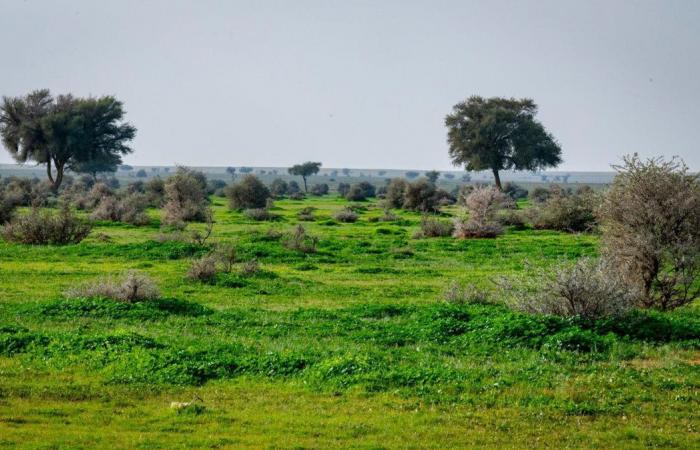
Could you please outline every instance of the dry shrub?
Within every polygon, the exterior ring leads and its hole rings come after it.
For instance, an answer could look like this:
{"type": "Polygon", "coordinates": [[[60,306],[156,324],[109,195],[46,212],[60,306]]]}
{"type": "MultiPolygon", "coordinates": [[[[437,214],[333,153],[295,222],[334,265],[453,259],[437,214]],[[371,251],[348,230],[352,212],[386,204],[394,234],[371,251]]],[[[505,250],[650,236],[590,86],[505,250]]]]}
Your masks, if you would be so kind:
{"type": "Polygon", "coordinates": [[[229,201],[229,207],[234,210],[249,209],[255,209],[264,208],[268,199],[271,195],[269,190],[262,182],[259,178],[251,174],[247,174],[241,181],[230,186],[226,190],[226,195],[229,201]]]}
{"type": "Polygon", "coordinates": [[[314,184],[310,189],[310,192],[312,195],[319,196],[327,195],[329,192],[329,188],[328,184],[324,183],[314,184]]]}
{"type": "Polygon", "coordinates": [[[440,220],[434,217],[422,216],[420,225],[421,229],[414,236],[415,238],[434,237],[441,237],[450,236],[454,230],[454,225],[450,222],[440,220]]]}
{"type": "Polygon", "coordinates": [[[496,218],[499,223],[504,226],[512,226],[517,229],[526,229],[526,223],[525,219],[521,210],[505,209],[506,210],[499,211],[496,218]]]}
{"type": "Polygon", "coordinates": [[[460,238],[493,238],[503,233],[503,227],[495,220],[496,212],[502,207],[512,205],[512,200],[507,196],[497,189],[492,187],[482,187],[474,189],[468,196],[465,201],[469,213],[468,217],[461,216],[454,218],[454,236],[460,238]]]}
{"type": "Polygon", "coordinates": [[[488,304],[492,303],[489,294],[484,290],[479,288],[472,284],[464,286],[455,281],[449,284],[443,292],[442,297],[445,302],[458,305],[469,304],[488,304]]]}
{"type": "Polygon", "coordinates": [[[307,233],[303,225],[298,224],[291,233],[286,235],[284,239],[284,244],[287,248],[304,253],[315,253],[316,251],[319,240],[316,236],[312,236],[307,233]]]}
{"type": "Polygon", "coordinates": [[[246,276],[252,276],[257,274],[261,271],[260,266],[257,260],[253,259],[240,264],[242,265],[240,269],[241,275],[246,276]]]}
{"type": "Polygon", "coordinates": [[[192,262],[187,273],[187,278],[194,281],[208,282],[212,282],[216,279],[217,269],[216,265],[217,259],[212,255],[206,255],[193,261],[192,262]]]}
{"type": "Polygon", "coordinates": [[[75,244],[81,242],[91,232],[92,224],[78,217],[67,204],[63,204],[60,210],[56,213],[50,211],[34,208],[27,214],[14,216],[2,229],[2,236],[6,241],[33,245],[42,245],[51,244],[56,245],[75,244]]]}
{"type": "Polygon", "coordinates": [[[315,220],[314,211],[317,209],[313,207],[305,207],[297,213],[297,218],[302,221],[313,221],[315,220]]]}
{"type": "Polygon", "coordinates": [[[280,218],[280,216],[271,212],[265,208],[255,208],[251,209],[247,209],[244,211],[244,215],[249,218],[256,221],[272,221],[276,220],[280,218]]]}
{"type": "Polygon", "coordinates": [[[15,208],[14,204],[6,199],[3,192],[0,188],[0,225],[10,221],[13,215],[15,208]]]}
{"type": "Polygon", "coordinates": [[[596,219],[594,211],[599,201],[598,195],[591,191],[573,194],[567,191],[552,189],[548,199],[543,202],[537,204],[528,210],[528,215],[535,229],[546,229],[570,232],[585,232],[592,231],[596,226],[596,219]]]}
{"type": "Polygon", "coordinates": [[[340,210],[333,214],[333,217],[337,220],[341,222],[348,223],[352,223],[356,222],[359,218],[358,214],[350,208],[345,208],[340,210]]]}
{"type": "Polygon", "coordinates": [[[500,285],[510,305],[515,309],[530,313],[568,317],[577,316],[593,320],[604,317],[620,315],[631,309],[635,303],[638,293],[617,276],[617,269],[604,259],[583,258],[573,264],[563,264],[556,268],[534,270],[535,275],[512,280],[502,280],[500,285]]]}
{"type": "Polygon", "coordinates": [[[159,289],[153,280],[145,274],[134,271],[129,271],[117,279],[110,277],[100,278],[96,280],[68,290],[65,294],[66,298],[92,298],[96,297],[131,303],[139,301],[154,300],[160,297],[159,289]]]}
{"type": "Polygon", "coordinates": [[[206,178],[202,179],[201,172],[197,172],[190,169],[179,167],[176,174],[167,179],[164,186],[165,194],[165,203],[164,207],[165,213],[163,222],[167,225],[176,226],[181,226],[182,223],[190,221],[202,221],[206,219],[206,212],[208,205],[206,197],[206,178]]]}
{"type": "Polygon", "coordinates": [[[142,194],[134,193],[121,198],[112,196],[103,198],[92,213],[92,218],[96,220],[102,220],[117,221],[139,226],[148,224],[151,221],[145,212],[147,205],[147,198],[142,194]]]}
{"type": "Polygon", "coordinates": [[[232,272],[233,268],[237,261],[237,252],[235,246],[228,244],[219,244],[215,249],[213,254],[219,263],[222,271],[228,273],[232,272]]]}
{"type": "Polygon", "coordinates": [[[680,160],[666,161],[660,158],[643,161],[636,155],[625,157],[622,165],[615,168],[618,173],[612,185],[604,197],[599,213],[602,223],[602,252],[615,266],[628,283],[641,291],[640,307],[668,310],[687,304],[700,296],[700,187],[697,174],[690,174],[686,165],[680,160]]]}

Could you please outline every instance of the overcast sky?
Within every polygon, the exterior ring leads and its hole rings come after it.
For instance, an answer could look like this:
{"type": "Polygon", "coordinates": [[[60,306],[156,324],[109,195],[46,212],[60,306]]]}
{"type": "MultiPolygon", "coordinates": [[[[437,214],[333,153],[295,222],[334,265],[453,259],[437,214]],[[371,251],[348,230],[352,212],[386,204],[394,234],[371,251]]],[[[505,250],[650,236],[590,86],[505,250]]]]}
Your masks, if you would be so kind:
{"type": "MultiPolygon", "coordinates": [[[[155,164],[284,166],[306,160],[321,160],[326,167],[450,169],[443,120],[454,104],[470,95],[530,97],[540,106],[539,118],[563,146],[563,171],[606,170],[623,154],[637,151],[643,155],[681,155],[694,170],[700,169],[700,1],[427,1],[349,0],[327,1],[190,1],[0,0],[0,40],[3,54],[0,69],[0,95],[15,96],[40,88],[83,96],[112,94],[125,103],[128,119],[139,129],[132,154],[125,159],[129,164],[155,164]]],[[[0,162],[12,162],[4,150],[0,162]]]]}

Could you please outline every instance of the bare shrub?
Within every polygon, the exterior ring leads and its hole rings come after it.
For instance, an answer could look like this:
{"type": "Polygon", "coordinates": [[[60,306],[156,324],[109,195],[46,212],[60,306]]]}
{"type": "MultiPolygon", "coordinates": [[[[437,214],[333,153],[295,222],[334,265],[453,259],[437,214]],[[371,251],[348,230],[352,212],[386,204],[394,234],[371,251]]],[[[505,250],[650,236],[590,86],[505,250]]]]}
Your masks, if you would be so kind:
{"type": "Polygon", "coordinates": [[[424,216],[421,218],[420,229],[414,236],[415,238],[434,237],[439,237],[450,236],[454,230],[454,225],[449,222],[440,220],[434,217],[424,216]]]}
{"type": "Polygon", "coordinates": [[[193,243],[203,246],[211,235],[213,231],[214,223],[213,213],[210,207],[206,207],[204,214],[204,220],[206,224],[204,230],[192,230],[190,233],[190,238],[193,243]]]}
{"type": "Polygon", "coordinates": [[[484,290],[479,288],[472,284],[464,286],[453,280],[443,291],[442,297],[445,302],[452,304],[462,305],[465,304],[488,304],[492,303],[489,294],[484,290]]]}
{"type": "Polygon", "coordinates": [[[529,194],[530,200],[534,203],[543,203],[550,198],[551,194],[550,190],[542,186],[538,186],[533,189],[529,194]]]}
{"type": "Polygon", "coordinates": [[[555,315],[565,317],[578,316],[593,320],[604,317],[622,314],[632,308],[638,296],[637,292],[616,275],[617,269],[604,259],[583,258],[573,264],[562,264],[554,269],[545,269],[534,270],[535,274],[513,280],[502,280],[500,285],[507,300],[514,309],[536,314],[555,315]]]}
{"type": "Polygon", "coordinates": [[[358,214],[353,211],[352,209],[348,208],[343,208],[332,215],[335,219],[341,222],[348,223],[352,223],[356,222],[359,218],[358,214]]]}
{"type": "Polygon", "coordinates": [[[170,177],[166,180],[164,185],[165,195],[165,202],[164,209],[165,213],[163,222],[167,225],[179,226],[182,223],[190,221],[201,221],[206,219],[206,211],[208,204],[206,197],[206,178],[202,179],[201,173],[187,168],[179,167],[176,174],[170,177]]]}
{"type": "Polygon", "coordinates": [[[625,157],[622,165],[615,167],[618,173],[612,185],[604,197],[599,213],[602,223],[602,253],[613,262],[627,282],[641,291],[640,307],[668,310],[687,304],[700,296],[700,199],[700,185],[697,174],[691,174],[683,161],[675,159],[668,161],[658,158],[643,161],[636,155],[625,157]]]}
{"type": "Polygon", "coordinates": [[[255,208],[251,209],[247,209],[242,213],[247,217],[253,220],[258,221],[272,221],[276,220],[280,218],[280,216],[271,212],[265,208],[255,208]]]}
{"type": "Polygon", "coordinates": [[[41,210],[35,207],[27,214],[14,216],[2,229],[2,236],[6,241],[34,245],[44,245],[48,244],[59,245],[80,243],[90,232],[92,228],[91,224],[75,215],[68,205],[64,203],[58,213],[54,213],[48,210],[41,210]]]}
{"type": "Polygon", "coordinates": [[[384,210],[383,214],[377,218],[377,221],[382,222],[394,222],[402,219],[397,215],[388,210],[384,210]]]}
{"type": "Polygon", "coordinates": [[[503,228],[495,219],[496,212],[504,206],[508,206],[512,204],[512,200],[496,188],[490,187],[482,187],[474,189],[468,196],[465,201],[469,213],[469,217],[459,216],[454,219],[454,236],[460,238],[493,238],[503,233],[503,228]]]}
{"type": "Polygon", "coordinates": [[[309,235],[302,224],[298,224],[291,233],[285,236],[284,240],[284,244],[287,248],[304,253],[315,253],[316,251],[319,240],[317,237],[309,235]]]}
{"type": "Polygon", "coordinates": [[[242,178],[242,180],[230,186],[226,190],[226,195],[229,201],[229,207],[234,210],[249,209],[254,209],[265,208],[267,199],[271,196],[269,189],[261,182],[259,178],[252,174],[248,174],[242,178]]]}
{"type": "Polygon", "coordinates": [[[94,210],[100,202],[105,198],[114,196],[115,194],[113,190],[104,183],[95,183],[89,191],[85,193],[80,190],[66,192],[67,199],[73,201],[78,209],[87,210],[94,210]]]}
{"type": "Polygon", "coordinates": [[[145,274],[134,271],[129,271],[116,279],[111,277],[101,278],[96,280],[68,290],[64,295],[68,298],[92,298],[96,297],[131,303],[139,301],[154,300],[160,297],[159,289],[153,280],[145,274]]]}
{"type": "Polygon", "coordinates": [[[209,283],[215,280],[217,272],[217,266],[216,268],[217,259],[212,255],[206,255],[193,261],[192,262],[187,273],[187,278],[191,280],[209,283]]]}
{"type": "Polygon", "coordinates": [[[235,246],[228,244],[219,244],[214,251],[214,256],[220,264],[222,272],[231,273],[237,261],[237,252],[235,246]]]}
{"type": "Polygon", "coordinates": [[[522,229],[526,228],[526,223],[525,219],[521,210],[505,209],[506,210],[499,211],[496,217],[498,223],[504,226],[512,226],[517,229],[522,229]]]}

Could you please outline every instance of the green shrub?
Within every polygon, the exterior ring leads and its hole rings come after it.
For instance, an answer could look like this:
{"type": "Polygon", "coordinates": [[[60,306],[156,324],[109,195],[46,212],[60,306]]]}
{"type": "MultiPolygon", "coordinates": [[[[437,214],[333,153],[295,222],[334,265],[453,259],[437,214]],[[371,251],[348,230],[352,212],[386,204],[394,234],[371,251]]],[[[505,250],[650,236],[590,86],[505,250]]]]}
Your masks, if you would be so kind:
{"type": "Polygon", "coordinates": [[[2,236],[6,241],[34,245],[45,245],[49,244],[56,245],[77,244],[89,235],[93,225],[78,217],[65,203],[57,214],[47,210],[41,210],[34,208],[27,214],[14,216],[2,229],[2,236]]]}
{"type": "Polygon", "coordinates": [[[226,195],[229,201],[229,207],[234,210],[249,209],[258,209],[266,207],[267,200],[271,195],[269,189],[261,182],[259,178],[252,174],[248,174],[240,181],[230,186],[226,190],[226,195]]]}

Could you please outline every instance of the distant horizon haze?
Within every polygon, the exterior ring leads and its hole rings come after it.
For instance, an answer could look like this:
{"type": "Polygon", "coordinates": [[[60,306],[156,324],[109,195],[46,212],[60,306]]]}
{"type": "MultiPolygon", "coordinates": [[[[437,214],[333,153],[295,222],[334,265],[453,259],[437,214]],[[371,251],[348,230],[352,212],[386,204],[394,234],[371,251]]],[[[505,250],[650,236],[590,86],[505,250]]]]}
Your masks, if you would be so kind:
{"type": "MultiPolygon", "coordinates": [[[[552,172],[611,172],[625,154],[637,152],[643,157],[679,155],[694,171],[700,170],[700,56],[700,2],[688,0],[658,1],[450,1],[222,1],[141,1],[99,2],[68,0],[60,2],[0,0],[0,38],[5,44],[3,69],[0,73],[0,96],[16,96],[47,87],[54,95],[69,93],[79,96],[113,95],[125,103],[126,119],[138,128],[133,154],[124,158],[127,164],[142,166],[218,166],[285,167],[304,161],[321,161],[324,167],[459,171],[448,159],[444,118],[454,104],[472,95],[532,98],[539,106],[538,118],[562,145],[564,162],[552,172]]],[[[8,151],[1,149],[0,163],[13,163],[8,151]]]]}

